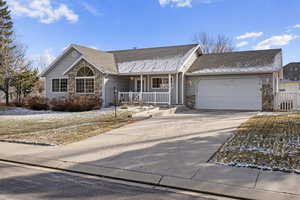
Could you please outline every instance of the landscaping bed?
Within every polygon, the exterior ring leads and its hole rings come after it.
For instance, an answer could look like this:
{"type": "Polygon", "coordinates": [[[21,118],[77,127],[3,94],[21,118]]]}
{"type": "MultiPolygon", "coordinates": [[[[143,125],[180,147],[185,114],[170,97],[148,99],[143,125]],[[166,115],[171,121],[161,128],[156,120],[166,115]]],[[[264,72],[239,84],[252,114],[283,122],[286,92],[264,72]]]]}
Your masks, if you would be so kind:
{"type": "Polygon", "coordinates": [[[238,128],[235,134],[216,154],[212,161],[222,164],[234,166],[249,167],[272,170],[276,170],[288,172],[300,172],[300,113],[278,113],[280,114],[259,115],[255,116],[244,123],[238,128]]]}
{"type": "Polygon", "coordinates": [[[71,143],[85,139],[89,137],[95,136],[130,123],[135,122],[130,116],[134,113],[139,112],[139,110],[132,110],[128,109],[126,110],[119,110],[117,119],[114,116],[114,112],[111,110],[104,111],[100,110],[76,113],[48,113],[40,114],[18,115],[0,115],[0,141],[15,142],[21,142],[33,144],[62,145],[71,143]]]}

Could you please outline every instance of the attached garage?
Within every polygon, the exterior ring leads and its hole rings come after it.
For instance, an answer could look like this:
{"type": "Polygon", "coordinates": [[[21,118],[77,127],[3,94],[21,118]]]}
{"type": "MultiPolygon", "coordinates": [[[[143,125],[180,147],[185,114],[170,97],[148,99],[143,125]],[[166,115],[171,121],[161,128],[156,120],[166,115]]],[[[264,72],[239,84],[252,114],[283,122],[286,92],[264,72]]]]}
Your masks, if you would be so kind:
{"type": "Polygon", "coordinates": [[[210,54],[204,54],[198,57],[196,61],[192,65],[185,74],[185,105],[191,108],[201,109],[222,110],[260,110],[269,111],[273,110],[274,101],[274,95],[278,90],[279,75],[282,68],[282,54],[280,49],[273,49],[269,50],[247,51],[210,54]]]}
{"type": "Polygon", "coordinates": [[[217,77],[209,78],[203,78],[199,80],[196,89],[196,98],[195,107],[198,109],[210,109],[233,110],[261,110],[262,106],[261,84],[261,80],[257,77],[237,78],[231,78],[221,77],[217,77]]]}

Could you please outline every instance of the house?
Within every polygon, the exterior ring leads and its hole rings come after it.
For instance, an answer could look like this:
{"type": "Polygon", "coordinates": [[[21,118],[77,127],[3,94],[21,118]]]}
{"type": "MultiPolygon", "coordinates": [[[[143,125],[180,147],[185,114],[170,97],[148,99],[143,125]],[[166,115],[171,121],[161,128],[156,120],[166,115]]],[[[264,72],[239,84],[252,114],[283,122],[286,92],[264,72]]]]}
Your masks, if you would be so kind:
{"type": "Polygon", "coordinates": [[[300,92],[300,62],[292,62],[294,63],[290,63],[283,67],[283,78],[284,79],[280,80],[280,91],[287,92],[300,92]]]}
{"type": "Polygon", "coordinates": [[[273,109],[273,95],[278,90],[279,76],[282,65],[282,53],[280,49],[238,52],[203,55],[200,46],[196,44],[153,48],[136,49],[115,51],[102,51],[72,44],[40,75],[45,78],[45,91],[46,97],[51,98],[71,97],[75,95],[95,95],[100,97],[104,106],[108,106],[114,102],[114,87],[118,90],[118,100],[128,104],[138,102],[156,104],[179,105],[184,104],[192,108],[203,109],[257,110],[273,109]]]}

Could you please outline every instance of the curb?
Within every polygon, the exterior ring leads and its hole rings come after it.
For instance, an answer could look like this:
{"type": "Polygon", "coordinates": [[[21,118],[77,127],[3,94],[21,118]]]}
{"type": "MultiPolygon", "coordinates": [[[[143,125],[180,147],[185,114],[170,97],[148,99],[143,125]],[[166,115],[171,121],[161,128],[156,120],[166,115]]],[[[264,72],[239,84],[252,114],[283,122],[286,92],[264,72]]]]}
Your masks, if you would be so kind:
{"type": "Polygon", "coordinates": [[[249,200],[263,200],[267,199],[278,200],[300,198],[300,197],[295,195],[264,190],[259,190],[252,188],[244,188],[235,186],[231,186],[218,183],[188,179],[181,178],[141,172],[121,169],[98,166],[58,160],[51,160],[46,158],[36,157],[32,157],[24,155],[9,156],[0,154],[0,161],[27,165],[70,172],[112,179],[148,185],[195,192],[230,198],[249,200]]]}

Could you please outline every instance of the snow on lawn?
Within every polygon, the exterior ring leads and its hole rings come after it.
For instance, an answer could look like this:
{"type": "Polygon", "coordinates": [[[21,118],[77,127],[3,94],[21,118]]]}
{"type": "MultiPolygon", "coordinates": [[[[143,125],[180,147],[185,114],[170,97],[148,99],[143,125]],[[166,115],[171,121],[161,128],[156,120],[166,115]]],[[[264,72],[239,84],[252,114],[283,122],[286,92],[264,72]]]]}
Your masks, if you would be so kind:
{"type": "Polygon", "coordinates": [[[76,112],[72,113],[68,112],[38,111],[34,111],[22,108],[16,108],[5,112],[1,112],[0,119],[0,141],[15,142],[21,142],[39,144],[62,145],[78,141],[101,134],[115,128],[118,128],[135,121],[129,115],[149,109],[148,107],[124,107],[122,108],[118,108],[118,114],[116,119],[114,116],[114,108],[108,108],[85,112],[76,112]]]}
{"type": "Polygon", "coordinates": [[[213,159],[213,161],[218,163],[232,166],[247,167],[251,167],[263,169],[278,170],[288,172],[300,172],[300,113],[288,113],[272,114],[260,114],[252,118],[240,126],[233,137],[223,146],[213,159]]]}

